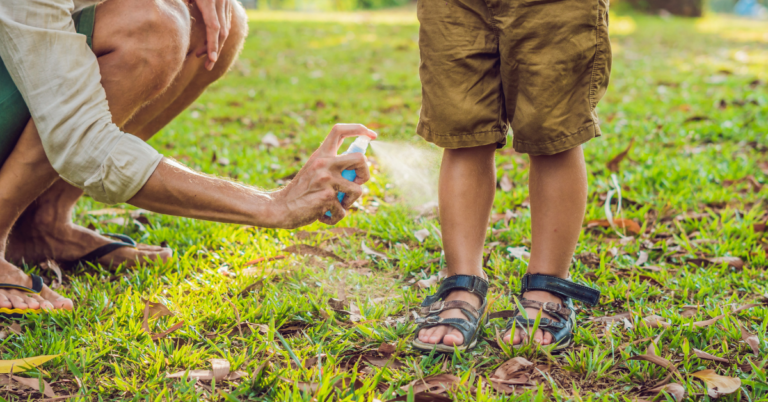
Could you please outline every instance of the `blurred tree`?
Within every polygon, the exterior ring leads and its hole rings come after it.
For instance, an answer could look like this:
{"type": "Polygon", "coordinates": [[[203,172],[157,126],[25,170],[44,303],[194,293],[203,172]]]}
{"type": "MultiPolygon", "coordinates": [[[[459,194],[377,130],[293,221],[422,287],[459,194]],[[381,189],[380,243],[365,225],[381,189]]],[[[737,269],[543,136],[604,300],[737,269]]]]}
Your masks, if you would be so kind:
{"type": "Polygon", "coordinates": [[[647,12],[656,14],[665,10],[674,15],[693,17],[700,17],[702,14],[703,4],[703,0],[628,0],[635,8],[647,12]]]}

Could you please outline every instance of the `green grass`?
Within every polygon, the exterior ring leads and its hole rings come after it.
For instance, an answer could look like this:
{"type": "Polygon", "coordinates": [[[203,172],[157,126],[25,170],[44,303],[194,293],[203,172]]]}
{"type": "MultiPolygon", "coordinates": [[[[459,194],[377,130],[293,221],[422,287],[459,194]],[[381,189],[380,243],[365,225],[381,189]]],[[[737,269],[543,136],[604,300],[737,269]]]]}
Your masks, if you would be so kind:
{"type": "MultiPolygon", "coordinates": [[[[575,263],[573,277],[604,292],[599,306],[580,309],[575,347],[559,357],[531,347],[513,351],[492,341],[505,322],[492,320],[476,350],[455,356],[423,355],[410,350],[409,340],[414,324],[410,315],[427,293],[411,286],[412,280],[425,278],[440,270],[441,243],[434,234],[419,244],[412,232],[440,226],[437,220],[423,218],[394,201],[385,174],[376,169],[358,210],[340,224],[365,231],[348,237],[322,233],[299,241],[294,231],[242,227],[149,214],[150,226],[102,224],[109,216],[90,216],[86,212],[106,207],[84,198],[77,206],[76,221],[104,232],[123,232],[145,243],[167,242],[178,254],[168,263],[114,271],[91,267],[66,272],[63,292],[76,300],[75,313],[35,317],[22,322],[22,335],[11,334],[0,342],[3,360],[54,353],[63,355],[23,375],[48,380],[59,395],[75,395],[78,400],[316,400],[383,401],[405,393],[399,387],[429,375],[450,372],[466,381],[452,395],[457,400],[508,400],[488,387],[473,389],[501,363],[516,355],[551,368],[547,377],[537,376],[538,387],[524,391],[523,400],[631,400],[667,376],[665,368],[627,358],[644,353],[655,337],[658,354],[675,363],[681,375],[671,380],[684,386],[692,400],[707,400],[705,387],[689,374],[707,368],[742,379],[742,389],[723,400],[768,401],[766,375],[768,308],[757,307],[729,316],[704,329],[684,325],[730,311],[731,305],[766,301],[766,237],[753,226],[766,222],[766,174],[768,166],[768,31],[764,23],[711,17],[699,20],[612,16],[614,64],[610,90],[599,106],[604,135],[585,146],[590,175],[590,200],[586,221],[606,218],[601,199],[613,187],[606,162],[636,140],[616,177],[622,189],[624,216],[643,225],[643,234],[623,241],[611,229],[585,228],[576,254],[595,253],[598,264],[575,263]],[[285,254],[280,250],[299,242],[322,247],[349,261],[372,259],[370,275],[327,258],[295,256],[253,266],[256,270],[245,271],[248,260],[285,254]],[[187,369],[209,369],[213,358],[229,360],[232,369],[247,373],[242,379],[217,383],[164,378],[165,374],[187,369]],[[165,303],[177,315],[150,320],[150,329],[157,333],[183,320],[182,328],[155,342],[142,328],[144,298],[165,303]],[[363,351],[377,348],[384,342],[395,344],[401,365],[381,369],[358,359],[363,351]],[[359,307],[363,319],[357,322],[329,307],[327,299],[340,296],[341,290],[359,307]],[[609,330],[588,318],[614,314],[631,310],[636,321],[629,330],[621,323],[609,330]],[[695,266],[690,258],[738,256],[746,263],[740,270],[723,265],[695,266]],[[741,338],[738,322],[760,338],[759,358],[741,338]],[[673,325],[665,329],[647,328],[639,320],[655,313],[673,325]],[[702,360],[693,355],[692,348],[728,358],[731,365],[702,360]],[[292,367],[292,353],[300,362],[324,354],[322,366],[292,367]],[[634,266],[641,251],[649,254],[648,265],[661,267],[658,272],[634,266]],[[361,242],[390,256],[385,260],[364,255],[361,242]],[[681,317],[684,305],[700,305],[694,317],[681,317]],[[706,213],[699,219],[673,219],[683,213],[706,213]],[[750,175],[763,187],[758,190],[743,178],[750,175]],[[236,328],[238,320],[262,326],[236,328]]],[[[415,132],[420,102],[416,21],[406,11],[340,15],[252,14],[251,30],[243,54],[231,72],[150,142],[158,149],[198,170],[266,188],[278,187],[277,180],[295,172],[336,122],[359,122],[375,127],[384,141],[420,142],[415,132]],[[287,142],[279,149],[266,149],[260,140],[268,131],[287,142]]],[[[511,192],[497,192],[494,212],[515,211],[508,230],[488,237],[498,243],[485,268],[492,279],[492,311],[510,308],[526,264],[510,258],[506,248],[530,244],[526,157],[504,150],[498,153],[499,178],[507,173],[514,184],[511,192]]],[[[4,387],[1,396],[10,401],[41,398],[38,392],[4,387]]],[[[302,230],[324,230],[316,224],[302,230]]],[[[502,219],[492,229],[504,228],[502,219]]]]}

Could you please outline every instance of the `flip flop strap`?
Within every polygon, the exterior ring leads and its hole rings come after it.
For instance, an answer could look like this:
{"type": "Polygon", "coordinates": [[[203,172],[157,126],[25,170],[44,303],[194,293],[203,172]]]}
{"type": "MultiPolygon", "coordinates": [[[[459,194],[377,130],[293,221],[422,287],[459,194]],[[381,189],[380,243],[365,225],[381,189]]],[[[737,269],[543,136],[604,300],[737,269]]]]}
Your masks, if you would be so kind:
{"type": "Polygon", "coordinates": [[[133,239],[127,236],[118,234],[113,234],[109,233],[104,236],[112,237],[121,240],[120,242],[113,242],[97,248],[75,261],[76,263],[85,262],[97,262],[102,257],[118,249],[126,247],[135,248],[137,244],[133,239]]]}
{"type": "Polygon", "coordinates": [[[600,296],[600,291],[589,287],[577,284],[569,280],[547,275],[537,274],[525,274],[521,281],[521,294],[531,290],[537,290],[546,291],[562,297],[572,298],[590,305],[594,305],[598,303],[600,296]]]}
{"type": "Polygon", "coordinates": [[[43,287],[43,282],[42,278],[33,274],[29,275],[32,280],[32,288],[29,288],[16,284],[0,283],[0,289],[13,289],[23,291],[29,293],[38,294],[42,291],[43,287]]]}

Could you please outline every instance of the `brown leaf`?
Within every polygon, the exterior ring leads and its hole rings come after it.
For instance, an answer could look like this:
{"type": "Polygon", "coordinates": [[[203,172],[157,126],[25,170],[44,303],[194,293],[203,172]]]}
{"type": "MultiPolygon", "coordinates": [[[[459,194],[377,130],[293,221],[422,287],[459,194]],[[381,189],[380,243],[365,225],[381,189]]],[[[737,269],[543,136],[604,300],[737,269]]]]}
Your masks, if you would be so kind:
{"type": "Polygon", "coordinates": [[[363,316],[361,311],[357,306],[355,303],[350,303],[349,308],[350,317],[350,321],[355,322],[359,322],[364,320],[364,316],[363,316]]]}
{"type": "Polygon", "coordinates": [[[419,242],[420,243],[421,243],[430,235],[430,231],[427,229],[422,229],[417,231],[416,232],[415,230],[414,235],[419,242]]]}
{"type": "Polygon", "coordinates": [[[224,359],[210,359],[212,367],[212,372],[213,378],[219,381],[229,374],[230,370],[230,364],[228,360],[224,359]]]}
{"type": "MultiPolygon", "coordinates": [[[[454,402],[451,398],[438,394],[425,392],[414,393],[414,402],[454,402]]],[[[407,394],[385,401],[388,402],[393,402],[408,401],[408,396],[407,394]]]]}
{"type": "Polygon", "coordinates": [[[638,257],[635,263],[636,266],[640,266],[648,261],[649,257],[648,253],[644,251],[640,251],[638,254],[638,257]]]}
{"type": "Polygon", "coordinates": [[[697,315],[699,308],[702,306],[697,305],[693,306],[687,305],[686,306],[682,306],[683,312],[679,315],[684,318],[689,318],[693,317],[697,315]]]}
{"type": "MultiPolygon", "coordinates": [[[[641,228],[639,224],[632,220],[628,219],[615,218],[613,221],[616,227],[622,229],[626,229],[627,232],[637,235],[641,233],[641,228]]],[[[607,228],[611,226],[609,221],[606,218],[601,220],[595,220],[587,222],[587,227],[589,228],[598,226],[607,228]]]]}
{"type": "Polygon", "coordinates": [[[385,259],[389,258],[384,254],[371,249],[364,243],[366,242],[361,242],[361,247],[364,253],[368,255],[371,255],[379,257],[385,259]]]}
{"type": "Polygon", "coordinates": [[[624,321],[622,320],[627,319],[632,320],[631,312],[624,312],[613,316],[593,317],[588,320],[589,322],[606,323],[610,323],[624,321]]]}
{"type": "Polygon", "coordinates": [[[518,356],[507,361],[497,368],[491,378],[495,378],[501,380],[507,380],[516,376],[514,374],[520,371],[533,365],[533,363],[522,357],[518,356]]]}
{"type": "Polygon", "coordinates": [[[738,378],[717,375],[713,370],[708,369],[693,373],[691,375],[704,381],[707,387],[708,395],[713,398],[718,398],[723,395],[730,394],[737,391],[741,386],[741,380],[738,378]]]}
{"type": "Polygon", "coordinates": [[[40,264],[41,268],[53,271],[57,277],[57,281],[51,284],[50,289],[57,289],[62,283],[62,274],[61,270],[59,266],[55,261],[51,260],[47,260],[47,261],[40,264]]]}
{"type": "Polygon", "coordinates": [[[619,171],[619,165],[627,156],[634,143],[634,138],[631,138],[630,142],[627,148],[623,151],[610,160],[606,165],[609,170],[613,172],[619,171]]]}
{"type": "Polygon", "coordinates": [[[341,263],[337,264],[337,267],[343,268],[347,268],[356,269],[359,271],[364,268],[370,266],[372,262],[371,260],[354,260],[356,261],[352,261],[345,263],[341,263]]]}
{"type": "Polygon", "coordinates": [[[22,334],[22,330],[21,325],[17,322],[13,322],[8,328],[10,331],[17,335],[21,335],[22,334]]]}
{"type": "Polygon", "coordinates": [[[377,350],[379,353],[392,355],[396,350],[396,345],[384,342],[380,346],[377,350]]]}
{"type": "Polygon", "coordinates": [[[153,340],[157,340],[165,338],[168,335],[174,332],[179,329],[183,326],[185,322],[184,321],[180,321],[180,322],[176,324],[164,331],[160,333],[154,334],[152,334],[151,339],[153,340]]]}
{"type": "Polygon", "coordinates": [[[495,391],[503,393],[508,395],[523,391],[522,389],[516,389],[514,386],[518,385],[523,386],[527,386],[536,385],[531,380],[529,375],[525,373],[519,373],[514,377],[506,380],[502,380],[497,378],[489,378],[491,385],[495,391]]]}
{"type": "Polygon", "coordinates": [[[328,305],[334,310],[341,311],[345,309],[346,307],[346,299],[342,300],[343,299],[331,298],[328,301],[328,305]]]}
{"type": "Polygon", "coordinates": [[[328,230],[330,232],[337,235],[344,236],[350,236],[359,234],[361,235],[365,235],[369,232],[358,228],[348,227],[335,227],[328,230]]]}
{"type": "Polygon", "coordinates": [[[642,319],[642,322],[646,324],[649,328],[668,328],[673,324],[664,321],[663,318],[657,315],[650,315],[642,319]]]}
{"type": "Polygon", "coordinates": [[[36,392],[40,392],[40,380],[43,384],[43,395],[44,395],[50,398],[56,398],[57,396],[48,382],[43,379],[22,377],[14,375],[0,375],[0,385],[9,385],[15,382],[32,389],[36,392]]]}
{"type": "Polygon", "coordinates": [[[647,353],[646,354],[634,356],[629,358],[628,360],[639,360],[649,362],[657,365],[673,372],[677,372],[677,368],[668,360],[656,355],[653,344],[652,342],[647,353]]]}
{"type": "MultiPolygon", "coordinates": [[[[218,382],[224,380],[232,381],[243,377],[247,375],[245,372],[239,371],[230,372],[230,363],[225,359],[210,359],[212,370],[189,370],[188,374],[188,378],[192,378],[207,381],[215,380],[218,382]]],[[[166,374],[165,378],[182,378],[187,371],[183,370],[172,374],[166,374]]]]}
{"type": "Polygon", "coordinates": [[[406,392],[411,387],[413,387],[413,393],[426,392],[441,394],[447,392],[447,390],[457,388],[460,383],[460,378],[450,374],[440,374],[438,375],[432,376],[422,379],[418,379],[400,388],[406,392]]]}
{"type": "Polygon", "coordinates": [[[276,256],[267,258],[266,257],[262,257],[249,261],[244,264],[244,266],[256,265],[262,262],[270,262],[272,261],[285,259],[287,257],[284,255],[280,255],[276,256]]]}
{"type": "Polygon", "coordinates": [[[701,359],[715,361],[725,363],[731,363],[728,359],[716,356],[710,354],[694,348],[693,350],[695,355],[699,358],[701,359]]]}
{"type": "Polygon", "coordinates": [[[433,275],[429,277],[430,278],[420,280],[415,283],[416,286],[421,289],[425,289],[431,287],[429,286],[434,286],[438,284],[439,279],[437,275],[433,275]]]}
{"type": "Polygon", "coordinates": [[[339,262],[345,262],[342,258],[331,252],[320,248],[304,244],[296,244],[283,249],[284,252],[288,252],[293,254],[302,255],[311,255],[315,256],[331,258],[339,262]]]}
{"type": "Polygon", "coordinates": [[[662,392],[666,392],[668,394],[673,396],[676,401],[682,401],[685,396],[685,389],[682,385],[675,383],[671,383],[662,385],[649,390],[649,392],[659,396],[654,398],[654,400],[664,400],[662,392]]]}
{"type": "Polygon", "coordinates": [[[390,354],[384,354],[380,356],[376,353],[366,353],[363,357],[364,360],[370,364],[379,368],[388,367],[392,369],[400,369],[407,366],[390,354]]]}
{"type": "Polygon", "coordinates": [[[513,187],[513,183],[511,181],[509,177],[505,172],[499,182],[499,186],[502,191],[507,192],[511,191],[513,187]]]}
{"type": "Polygon", "coordinates": [[[734,268],[739,269],[743,268],[744,264],[743,260],[738,257],[713,257],[709,258],[696,258],[688,259],[687,262],[691,263],[698,266],[719,265],[726,264],[734,268]]]}
{"type": "Polygon", "coordinates": [[[759,357],[759,347],[760,343],[756,334],[752,334],[748,331],[743,326],[739,325],[741,332],[742,336],[742,340],[749,345],[753,352],[755,356],[759,357]]]}
{"type": "Polygon", "coordinates": [[[172,316],[175,314],[169,310],[163,303],[159,302],[152,302],[148,300],[142,298],[141,300],[145,305],[145,317],[147,317],[147,313],[149,313],[148,318],[159,318],[165,316],[172,316]]]}

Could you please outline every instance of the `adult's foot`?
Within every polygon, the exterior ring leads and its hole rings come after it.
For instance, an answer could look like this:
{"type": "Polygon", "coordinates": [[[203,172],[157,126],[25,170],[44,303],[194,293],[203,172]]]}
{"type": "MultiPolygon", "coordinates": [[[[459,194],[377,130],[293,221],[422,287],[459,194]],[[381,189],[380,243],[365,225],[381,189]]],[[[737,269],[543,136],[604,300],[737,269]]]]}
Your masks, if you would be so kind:
{"type": "MultiPolygon", "coordinates": [[[[32,294],[18,290],[6,289],[0,289],[0,308],[15,309],[21,309],[66,310],[70,310],[74,307],[71,300],[59,295],[44,285],[42,291],[38,294],[32,294]]],[[[5,260],[0,257],[0,283],[19,285],[32,289],[32,279],[22,271],[5,260]]]]}
{"type": "MultiPolygon", "coordinates": [[[[419,332],[418,336],[419,340],[425,343],[436,344],[442,343],[448,346],[456,346],[461,345],[465,342],[462,333],[452,326],[444,325],[440,325],[434,327],[423,329],[419,332]]],[[[478,309],[482,306],[481,299],[476,295],[470,292],[457,290],[448,294],[444,301],[449,301],[458,300],[467,302],[478,309]]],[[[439,316],[443,318],[452,318],[467,319],[469,318],[458,309],[452,309],[441,312],[439,316]]]]}
{"type": "MultiPolygon", "coordinates": [[[[546,291],[528,291],[522,295],[526,299],[542,302],[543,303],[550,302],[562,304],[562,299],[546,291]]],[[[533,336],[533,341],[544,346],[552,344],[552,334],[538,329],[533,336]]],[[[528,338],[528,334],[516,327],[514,339],[512,341],[512,345],[518,345],[528,338]]],[[[525,310],[528,318],[533,319],[539,314],[539,310],[535,308],[526,308],[525,310]]],[[[553,320],[558,322],[559,318],[554,317],[542,310],[541,317],[553,320]]],[[[511,338],[511,330],[504,334],[503,341],[509,343],[511,338]]]]}

